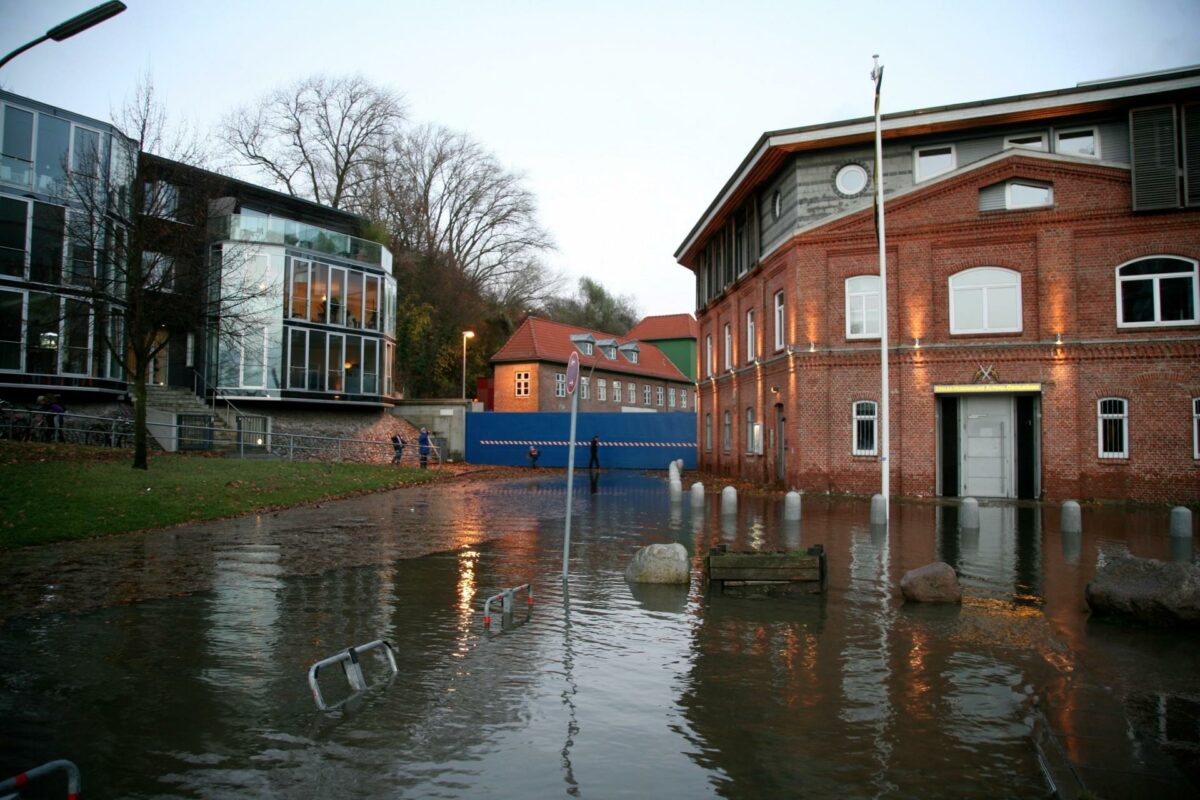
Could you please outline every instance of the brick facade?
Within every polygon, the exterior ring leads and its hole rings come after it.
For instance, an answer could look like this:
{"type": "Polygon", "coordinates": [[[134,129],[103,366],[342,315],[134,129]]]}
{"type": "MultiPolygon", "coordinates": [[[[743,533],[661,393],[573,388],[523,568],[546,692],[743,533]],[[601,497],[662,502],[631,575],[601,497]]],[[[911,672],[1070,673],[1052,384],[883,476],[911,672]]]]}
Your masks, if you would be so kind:
{"type": "MultiPolygon", "coordinates": [[[[578,407],[579,412],[613,412],[629,406],[663,412],[695,410],[695,389],[691,383],[668,381],[624,373],[596,370],[589,375],[589,369],[583,368],[580,376],[590,376],[590,398],[584,399],[581,395],[578,407]],[[616,403],[613,391],[616,380],[622,385],[622,402],[616,403]],[[598,383],[605,380],[606,400],[602,402],[598,399],[598,383]],[[651,387],[651,405],[644,404],[644,389],[647,385],[651,387]],[[636,400],[632,402],[628,396],[629,385],[636,386],[636,400]],[[676,402],[673,408],[669,402],[669,391],[675,388],[676,402]],[[658,405],[658,388],[663,389],[663,405],[658,405]],[[680,405],[680,396],[687,391],[686,407],[680,405]]],[[[536,362],[496,364],[494,368],[495,385],[494,410],[500,412],[570,411],[570,396],[562,397],[556,395],[556,374],[566,374],[566,365],[536,362]],[[517,373],[529,373],[530,387],[528,396],[518,397],[515,390],[517,373]]]]}

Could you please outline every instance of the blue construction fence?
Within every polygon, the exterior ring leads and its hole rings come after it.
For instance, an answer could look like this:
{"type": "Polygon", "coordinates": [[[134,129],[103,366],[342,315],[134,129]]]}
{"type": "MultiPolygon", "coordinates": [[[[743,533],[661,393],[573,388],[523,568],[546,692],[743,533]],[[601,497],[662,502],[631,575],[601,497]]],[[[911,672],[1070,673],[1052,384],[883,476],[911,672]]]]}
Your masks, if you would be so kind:
{"type": "MultiPolygon", "coordinates": [[[[579,413],[577,417],[575,465],[579,468],[587,468],[590,458],[590,440],[594,434],[600,437],[598,455],[601,468],[636,469],[666,469],[671,460],[683,459],[685,469],[695,469],[697,462],[697,418],[694,412],[667,413],[579,413]]],[[[566,467],[568,463],[570,412],[505,413],[493,412],[475,412],[466,415],[466,461],[475,464],[527,466],[529,446],[536,446],[539,452],[538,467],[566,467]]]]}

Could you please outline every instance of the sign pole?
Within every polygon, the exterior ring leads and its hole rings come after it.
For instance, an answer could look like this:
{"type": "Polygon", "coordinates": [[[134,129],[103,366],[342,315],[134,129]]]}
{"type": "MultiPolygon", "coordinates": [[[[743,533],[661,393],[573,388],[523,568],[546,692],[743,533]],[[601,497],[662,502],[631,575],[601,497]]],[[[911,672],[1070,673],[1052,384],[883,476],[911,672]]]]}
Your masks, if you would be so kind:
{"type": "Polygon", "coordinates": [[[576,390],[579,371],[579,360],[576,352],[572,352],[568,363],[567,376],[567,390],[571,397],[571,407],[566,498],[565,526],[563,548],[562,579],[565,585],[568,580],[568,568],[572,514],[573,482],[575,458],[576,430],[578,403],[578,394],[576,390]]]}

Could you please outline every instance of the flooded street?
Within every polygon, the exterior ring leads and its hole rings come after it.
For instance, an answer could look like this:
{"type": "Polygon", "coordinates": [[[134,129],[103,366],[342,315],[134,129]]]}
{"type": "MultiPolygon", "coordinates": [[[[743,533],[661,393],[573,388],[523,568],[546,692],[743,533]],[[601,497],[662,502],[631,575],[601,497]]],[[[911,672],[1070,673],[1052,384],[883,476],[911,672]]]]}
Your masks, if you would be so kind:
{"type": "MultiPolygon", "coordinates": [[[[871,530],[868,501],[805,497],[801,522],[783,522],[781,497],[740,497],[737,519],[721,518],[718,487],[710,486],[705,509],[671,503],[662,477],[609,472],[576,478],[569,592],[561,584],[565,478],[546,474],[492,483],[448,482],[221,523],[8,552],[0,571],[0,778],[59,757],[79,764],[87,798],[548,797],[1043,797],[1047,787],[1030,736],[1041,719],[1092,790],[1104,798],[1196,796],[1200,643],[1191,635],[1089,622],[1083,591],[1099,564],[1122,553],[1165,559],[1190,555],[1171,551],[1166,509],[1131,512],[1085,508],[1082,536],[1062,536],[1054,507],[983,506],[979,532],[959,534],[955,506],[896,503],[890,531],[871,530]],[[824,544],[830,569],[827,594],[783,599],[742,599],[705,594],[701,559],[711,545],[780,550],[824,544]],[[306,681],[309,665],[344,648],[379,638],[395,645],[398,676],[326,713],[317,710],[306,681]],[[622,572],[638,547],[680,541],[694,557],[691,587],[629,586],[622,572]],[[961,607],[903,605],[897,586],[907,569],[944,559],[959,571],[966,599],[961,607]],[[536,602],[484,630],[483,599],[531,581],[536,602]]],[[[349,697],[341,670],[334,667],[320,677],[330,703],[349,697]]],[[[368,678],[387,680],[378,660],[367,660],[368,678]]]]}

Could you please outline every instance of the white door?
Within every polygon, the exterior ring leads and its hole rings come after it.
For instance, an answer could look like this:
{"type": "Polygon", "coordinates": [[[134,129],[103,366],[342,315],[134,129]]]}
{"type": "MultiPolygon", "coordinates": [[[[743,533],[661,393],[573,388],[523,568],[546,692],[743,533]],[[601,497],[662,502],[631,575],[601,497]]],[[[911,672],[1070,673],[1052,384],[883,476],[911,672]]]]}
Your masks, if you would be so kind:
{"type": "Polygon", "coordinates": [[[963,397],[960,412],[962,421],[960,442],[962,458],[961,481],[961,496],[1015,498],[1015,482],[1013,478],[1013,404],[1011,396],[963,397]]]}

